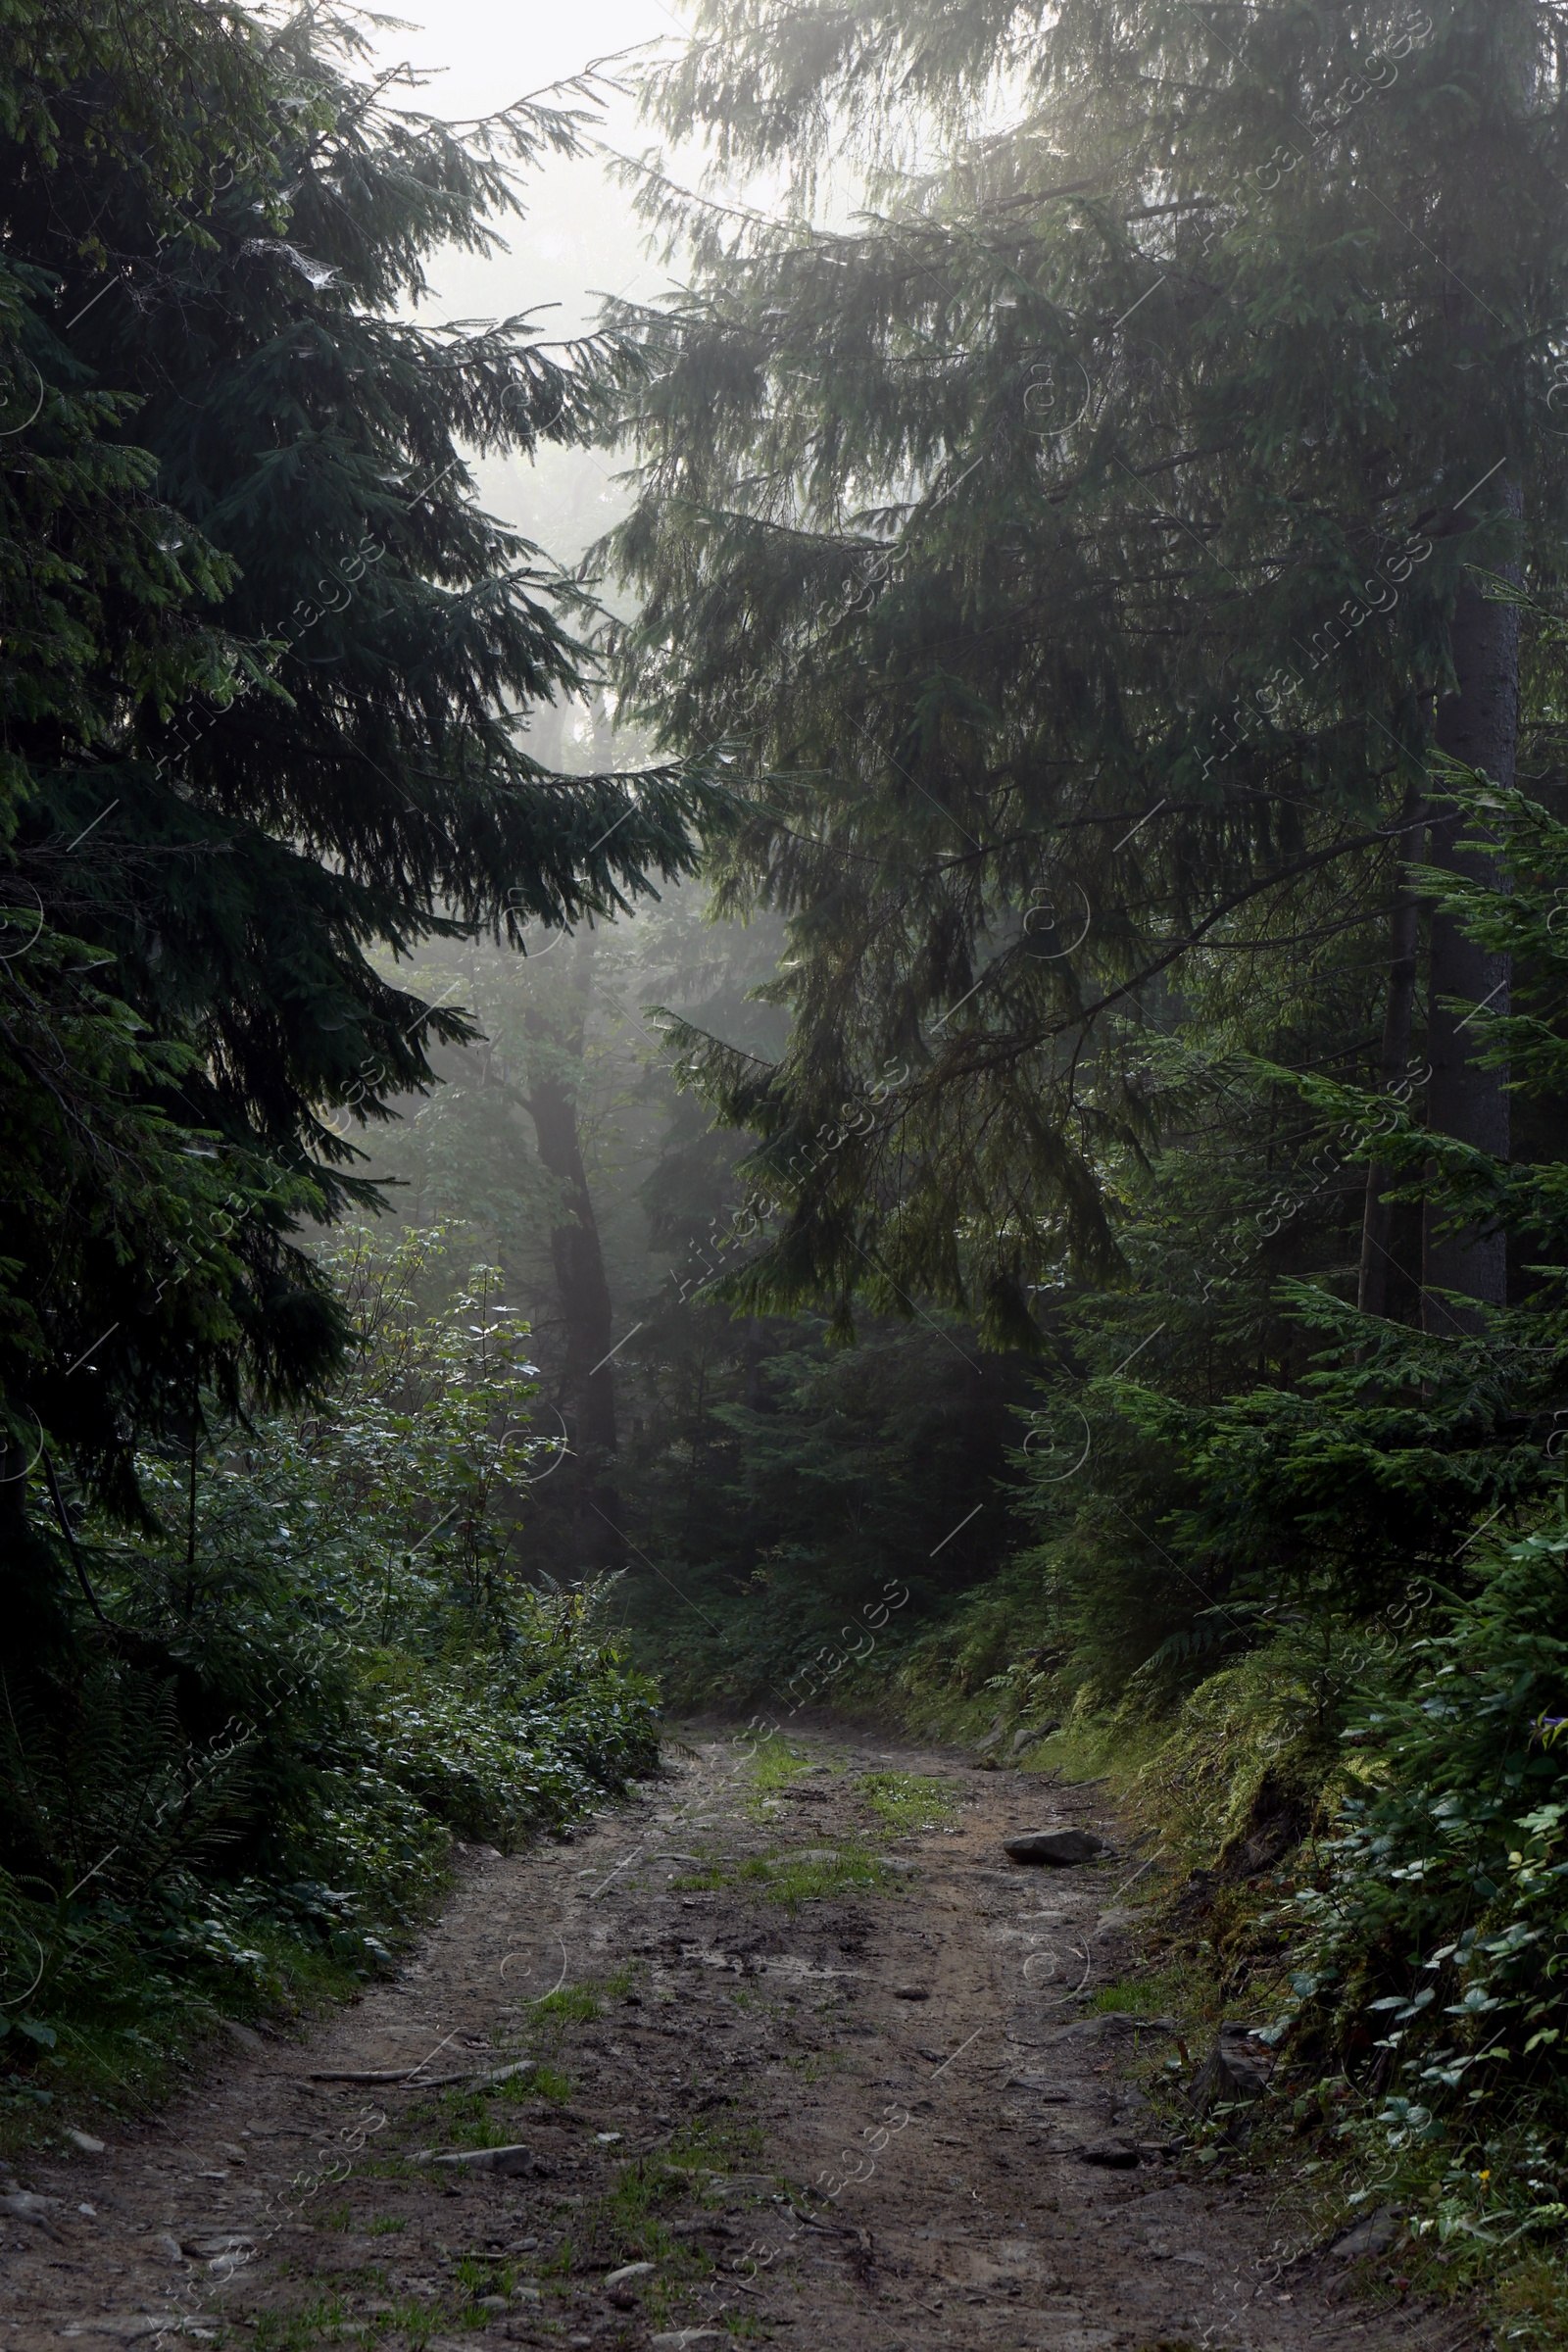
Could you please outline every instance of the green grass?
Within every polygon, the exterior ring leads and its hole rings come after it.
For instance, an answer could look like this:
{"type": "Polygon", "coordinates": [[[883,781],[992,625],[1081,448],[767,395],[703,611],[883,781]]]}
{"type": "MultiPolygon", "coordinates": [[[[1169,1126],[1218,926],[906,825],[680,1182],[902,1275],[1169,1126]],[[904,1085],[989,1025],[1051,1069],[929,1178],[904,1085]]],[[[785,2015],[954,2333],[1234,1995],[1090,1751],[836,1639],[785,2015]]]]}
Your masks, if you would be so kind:
{"type": "Polygon", "coordinates": [[[942,1818],[956,1809],[957,1797],[948,1783],[936,1777],[893,1772],[881,1772],[863,1775],[858,1785],[861,1798],[883,1827],[884,1834],[896,1836],[941,1827],[942,1818]]]}
{"type": "MultiPolygon", "coordinates": [[[[518,2136],[513,2118],[498,2114],[495,2106],[482,2091],[458,2089],[443,2094],[432,2112],[428,2128],[446,2147],[486,2148],[511,2144],[518,2136]]],[[[426,2129],[422,2115],[410,2114],[410,2129],[426,2129]]],[[[528,2086],[531,2090],[536,2078],[528,2078],[528,2086]]]]}
{"type": "Polygon", "coordinates": [[[862,1848],[848,1846],[834,1850],[831,1860],[808,1861],[791,1858],[788,1854],[742,1866],[742,1875],[760,1880],[764,1899],[783,1905],[793,1916],[805,1902],[858,1892],[883,1892],[899,1888],[900,1883],[878,1854],[862,1848]]]}
{"type": "Polygon", "coordinates": [[[603,1986],[580,1984],[564,1985],[531,2003],[532,2016],[538,2020],[554,2019],[573,2023],[593,2023],[601,2017],[604,1993],[610,1989],[608,1984],[603,1986]]]}
{"type": "Polygon", "coordinates": [[[1201,2033],[1206,2023],[1217,2023],[1222,2007],[1212,1975],[1197,1962],[1179,1962],[1155,1973],[1094,1986],[1082,2005],[1087,2012],[1173,2016],[1191,2033],[1201,2033]]]}
{"type": "Polygon", "coordinates": [[[361,1993],[364,1974],[265,1921],[247,1929],[248,1939],[267,1959],[268,1986],[265,1995],[226,1972],[193,1970],[176,1978],[128,1946],[117,1955],[113,1972],[82,1987],[51,2013],[54,2047],[39,2049],[7,2036],[8,2065],[0,2064],[0,2158],[56,2148],[68,2124],[106,2137],[105,2126],[145,2115],[184,2087],[204,2045],[211,2047],[220,2017],[229,2016],[244,2024],[266,2014],[299,2022],[361,1993]]]}
{"type": "Polygon", "coordinates": [[[748,1769],[755,1801],[776,1793],[801,1775],[812,1769],[814,1761],[781,1735],[770,1735],[760,1743],[748,1769]]]}
{"type": "Polygon", "coordinates": [[[368,2225],[368,2234],[374,2236],[394,2234],[403,2232],[408,2226],[406,2218],[387,2216],[374,2216],[368,2225]]]}
{"type": "Polygon", "coordinates": [[[470,2255],[460,2258],[453,2266],[452,2277],[454,2285],[471,2304],[488,2295],[510,2295],[516,2278],[514,2266],[511,2261],[470,2255]]]}
{"type": "MultiPolygon", "coordinates": [[[[340,2294],[332,2292],[319,2294],[314,2302],[292,2312],[266,2311],[258,2314],[252,2343],[256,2352],[308,2352],[323,2340],[340,2340],[343,2330],[352,2324],[348,2307],[340,2294]]],[[[433,2314],[419,2313],[426,2326],[417,2342],[421,2348],[434,2325],[433,2314]]],[[[410,2343],[414,2346],[416,2339],[411,2328],[410,2343]]]]}
{"type": "Polygon", "coordinates": [[[760,2155],[766,2143],[766,2132],[762,2124],[742,2122],[735,2116],[726,2119],[709,2118],[680,2127],[671,2138],[668,2151],[670,2161],[690,2165],[707,2164],[713,2172],[725,2172],[737,2159],[760,2155]]]}
{"type": "Polygon", "coordinates": [[[711,1890],[726,1886],[743,1887],[786,1908],[793,1917],[804,1903],[858,1892],[904,1891],[900,1881],[877,1852],[850,1840],[831,1850],[831,1859],[805,1860],[783,1849],[766,1856],[753,1856],[734,1866],[715,1866],[700,1874],[689,1874],[672,1882],[677,1888],[711,1890]]]}

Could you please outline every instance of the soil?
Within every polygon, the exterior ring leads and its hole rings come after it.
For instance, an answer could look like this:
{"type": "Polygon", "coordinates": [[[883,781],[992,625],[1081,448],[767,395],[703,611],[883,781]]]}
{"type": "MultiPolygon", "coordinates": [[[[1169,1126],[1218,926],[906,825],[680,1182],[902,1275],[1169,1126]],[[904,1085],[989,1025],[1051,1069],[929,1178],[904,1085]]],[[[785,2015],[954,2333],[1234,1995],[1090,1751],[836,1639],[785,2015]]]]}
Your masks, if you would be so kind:
{"type": "Polygon", "coordinates": [[[563,1840],[509,1857],[467,1848],[455,1896],[397,1977],[298,2037],[232,2030],[202,2084],[155,2121],[114,2129],[108,2149],[43,2161],[0,2188],[58,2201],[0,2217],[0,2352],[185,2337],[281,2352],[342,2342],[408,2352],[570,2344],[639,2352],[755,2340],[805,2352],[1469,2352],[1486,2338],[1474,2315],[1405,2296],[1386,2254],[1330,2251],[1290,2180],[1230,2156],[1200,2166],[1179,2090],[1208,2052],[1178,2048],[1170,2025],[1090,2005],[1134,1960],[1128,1886],[1139,1874],[1098,1790],[974,1768],[972,1759],[842,1731],[799,1738],[808,1768],[764,1793],[743,1735],[695,1733],[666,1746],[664,1773],[563,1840]],[[1004,1838],[1060,1822],[1097,1832],[1107,1851],[1081,1865],[1024,1868],[1007,1860],[1004,1838]],[[864,1775],[921,1774],[941,1788],[893,1824],[871,1809],[864,1775]],[[493,2169],[434,2158],[512,2149],[493,2169]]]}

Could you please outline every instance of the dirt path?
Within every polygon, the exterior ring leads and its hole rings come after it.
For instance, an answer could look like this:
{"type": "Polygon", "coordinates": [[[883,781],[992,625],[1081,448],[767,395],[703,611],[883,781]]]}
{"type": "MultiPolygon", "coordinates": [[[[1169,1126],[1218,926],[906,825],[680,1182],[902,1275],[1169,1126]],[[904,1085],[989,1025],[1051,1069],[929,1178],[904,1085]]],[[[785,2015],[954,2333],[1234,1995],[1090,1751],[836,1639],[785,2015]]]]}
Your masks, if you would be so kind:
{"type": "Polygon", "coordinates": [[[169,2336],[289,2352],[334,2343],[435,2352],[504,2343],[642,2348],[770,2340],[799,2352],[922,2352],[941,2345],[1015,2351],[1472,2352],[1474,2322],[1348,2295],[1345,2260],[1299,2251],[1276,2185],[1195,2178],[1161,2151],[1175,2126],[1138,2086],[1170,2049],[1169,2036],[1086,2008],[1073,1987],[1113,1979],[1130,1954],[1117,1895],[1136,1866],[1122,1857],[1051,1872],[1009,1866],[1001,1839],[1055,1816],[1115,1836],[1091,1790],[1066,1790],[877,1740],[803,1737],[810,1767],[765,1790],[745,1740],[694,1738],[662,1778],[565,1841],[509,1859],[470,1851],[457,1895],[412,1963],[307,2042],[237,2035],[231,2061],[159,2124],[24,2177],[51,2232],[11,2209],[0,2247],[0,2352],[169,2336]],[[493,2170],[430,2156],[513,2148],[493,2170]],[[1087,2161],[1083,2150],[1110,2140],[1118,2163],[1087,2161]],[[332,2080],[419,2070],[418,2082],[332,2080]],[[927,1789],[868,1776],[925,1775],[927,1789]]]}

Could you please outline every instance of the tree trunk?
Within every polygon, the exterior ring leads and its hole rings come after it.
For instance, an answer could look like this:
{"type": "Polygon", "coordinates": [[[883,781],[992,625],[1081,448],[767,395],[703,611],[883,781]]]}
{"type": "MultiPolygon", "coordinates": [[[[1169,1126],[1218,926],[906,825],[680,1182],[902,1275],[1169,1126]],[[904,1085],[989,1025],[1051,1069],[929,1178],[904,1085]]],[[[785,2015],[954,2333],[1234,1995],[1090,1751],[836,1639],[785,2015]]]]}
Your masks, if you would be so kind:
{"type": "MultiPolygon", "coordinates": [[[[565,1215],[551,1231],[550,1245],[565,1335],[566,1436],[575,1458],[574,1546],[580,1563],[596,1567],[614,1564],[624,1555],[619,1499],[608,1467],[617,1451],[611,1294],[580,1145],[575,1082],[566,1072],[550,1070],[542,1054],[530,1077],[528,1100],[542,1163],[562,1188],[565,1215]]],[[[525,1025],[532,1040],[581,1062],[592,967],[592,935],[584,934],[577,943],[572,979],[575,1006],[564,1035],[541,1011],[529,1011],[525,1025]]]]}
{"type": "MultiPolygon", "coordinates": [[[[1408,867],[1419,860],[1425,811],[1420,786],[1412,783],[1406,789],[1399,821],[1396,890],[1390,929],[1390,965],[1380,1061],[1380,1090],[1390,1096],[1407,1076],[1418,954],[1419,901],[1409,880],[1408,867]]],[[[1376,1160],[1368,1168],[1358,1284],[1358,1304],[1360,1311],[1380,1317],[1387,1315],[1394,1207],[1387,1196],[1390,1171],[1376,1160]]]]}
{"type": "MultiPolygon", "coordinates": [[[[1507,1012],[1511,962],[1469,940],[1452,915],[1439,911],[1432,921],[1428,993],[1429,1126],[1505,1160],[1509,1152],[1509,1105],[1503,1070],[1479,1067],[1477,1034],[1468,1022],[1475,1007],[1507,1012]],[[1458,1000],[1456,1010],[1444,1006],[1443,998],[1458,1000]]],[[[1438,701],[1437,747],[1506,787],[1513,786],[1517,736],[1519,618],[1516,608],[1487,600],[1469,578],[1461,587],[1449,630],[1456,690],[1438,701]]],[[[1505,1235],[1481,1229],[1440,1231],[1441,1215],[1429,1199],[1423,1228],[1423,1325],[1430,1331],[1479,1330],[1483,1317],[1458,1301],[1469,1298],[1481,1306],[1502,1305],[1506,1296],[1505,1235]],[[1437,1296],[1442,1291],[1460,1294],[1452,1302],[1437,1296]]],[[[1429,854],[1431,864],[1494,884],[1495,861],[1483,852],[1461,853],[1454,844],[1466,821],[1454,812],[1432,820],[1429,854]]],[[[1520,513],[1519,493],[1509,485],[1504,492],[1510,513],[1520,513]]],[[[1500,575],[1517,581],[1516,565],[1500,575]]]]}

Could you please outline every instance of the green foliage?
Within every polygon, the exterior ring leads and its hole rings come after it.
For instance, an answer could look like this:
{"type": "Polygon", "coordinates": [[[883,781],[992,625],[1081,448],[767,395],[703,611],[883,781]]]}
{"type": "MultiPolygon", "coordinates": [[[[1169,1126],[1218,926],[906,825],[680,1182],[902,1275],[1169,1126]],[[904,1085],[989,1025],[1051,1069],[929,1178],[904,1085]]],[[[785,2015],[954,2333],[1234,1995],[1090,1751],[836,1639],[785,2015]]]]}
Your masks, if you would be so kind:
{"type": "Polygon", "coordinates": [[[1568,107],[1552,14],[1525,4],[1365,5],[1217,20],[1187,6],[760,7],[710,0],[689,48],[651,75],[648,108],[666,134],[710,137],[715,167],[785,173],[782,209],[742,219],[650,178],[646,206],[696,247],[695,281],[659,311],[619,310],[652,363],[630,399],[641,496],[612,548],[643,603],[617,635],[625,693],[669,746],[729,741],[743,812],[715,853],[720,906],[785,913],[791,948],[770,995],[793,1014],[788,1046],[770,1062],[688,1021],[673,1036],[686,1081],[751,1137],[749,1252],[725,1288],[752,1309],[829,1298],[845,1327],[857,1293],[878,1313],[935,1295],[971,1317],[987,1341],[1046,1345],[1040,1291],[1122,1271],[1124,1237],[1106,1194],[1125,1162],[1168,1140],[1184,1108],[1148,1052],[1210,958],[1230,958],[1236,1002],[1262,977],[1271,1006],[1333,1010],[1331,1053],[1370,1065],[1368,953],[1390,889],[1391,837],[1450,672],[1446,623],[1466,569],[1557,577],[1565,481],[1548,396],[1560,344],[1568,223],[1559,170],[1568,107]]]}
{"type": "Polygon", "coordinates": [[[1494,2242],[1560,2226],[1568,2212],[1568,2179],[1560,2160],[1568,1925],[1568,1759],[1559,1738],[1568,1715],[1568,1538],[1553,1528],[1487,1555],[1471,1595],[1434,1594],[1419,1637],[1393,1671],[1364,1686],[1346,1737],[1352,1787],[1316,1866],[1293,1901],[1293,2005],[1273,2033],[1300,2057],[1329,2051],[1361,2070],[1371,2096],[1344,2129],[1370,2156],[1393,2157],[1421,2202],[1423,2227],[1443,2237],[1477,2230],[1494,2242]]]}
{"type": "Polygon", "coordinates": [[[738,1701],[767,1696],[777,1715],[884,1687],[907,1633],[907,1616],[962,1589],[995,1563],[1008,1533],[1004,1487],[1009,1402],[1025,1394],[1020,1361],[978,1357],[970,1333],[950,1323],[874,1324],[853,1350],[833,1347],[818,1323],[751,1325],[732,1381],[719,1383],[701,1325],[707,1374],[688,1386],[683,1362],[644,1358],[654,1405],[629,1452],[639,1471],[641,1547],[670,1564],[686,1607],[672,1620],[663,1590],[634,1582],[627,1611],[641,1650],[675,1703],[696,1703],[705,1691],[738,1701]]]}
{"type": "Polygon", "coordinates": [[[956,1800],[947,1783],[932,1776],[890,1772],[862,1775],[858,1785],[861,1797],[887,1834],[897,1836],[937,1826],[943,1817],[954,1809],[956,1800]]]}
{"type": "MultiPolygon", "coordinates": [[[[472,504],[465,456],[581,439],[608,384],[608,346],[549,351],[526,320],[441,330],[413,319],[435,249],[489,250],[531,161],[578,146],[583,108],[523,104],[460,136],[425,114],[389,105],[353,16],[221,24],[177,0],[134,14],[13,4],[0,85],[0,394],[8,458],[1,489],[0,1078],[8,1102],[0,1167],[12,1218],[0,1269],[0,1426],[26,1462],[47,1440],[123,1514],[136,1513],[135,1455],[176,1429],[197,1387],[230,1414],[248,1390],[275,1403],[310,1391],[344,1346],[330,1287],[291,1235],[298,1220],[369,1199],[352,1133],[431,1080],[430,1048],[470,1033],[463,1013],[396,988],[370,954],[618,906],[686,860],[701,791],[671,771],[569,780],[545,773],[523,748],[524,706],[577,682],[580,662],[538,552],[472,504]]],[[[18,1577],[33,1593],[50,1579],[41,1541],[10,1528],[18,1577]]]]}
{"type": "Polygon", "coordinates": [[[17,2096],[87,2083],[106,2092],[117,2067],[153,2035],[170,2056],[211,2018],[374,1972],[443,1886],[452,1835],[512,1845],[539,1828],[567,1820],[657,1759],[650,1694],[601,1635],[602,1591],[540,1592],[519,1575],[510,1544],[541,1449],[517,1435],[516,1415],[533,1388],[492,1268],[451,1269],[451,1234],[348,1237],[325,1256],[354,1345],[346,1372],[312,1416],[262,1416],[204,1467],[195,1431],[186,1462],[149,1457],[137,1474],[161,1520],[131,1540],[85,1515],[74,1542],[95,1607],[80,1636],[88,1660],[64,1689],[8,1660],[0,1768],[0,1903],[6,1914],[0,2005],[20,2056],[17,2096]]]}

